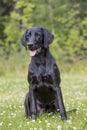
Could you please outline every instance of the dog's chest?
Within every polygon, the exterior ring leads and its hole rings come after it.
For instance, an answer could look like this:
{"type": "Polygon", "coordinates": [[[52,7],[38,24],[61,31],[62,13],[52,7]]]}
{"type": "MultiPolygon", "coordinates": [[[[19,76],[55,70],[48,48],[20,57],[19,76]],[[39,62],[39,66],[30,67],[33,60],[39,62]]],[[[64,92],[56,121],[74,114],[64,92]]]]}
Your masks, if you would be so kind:
{"type": "Polygon", "coordinates": [[[36,98],[39,100],[40,100],[45,103],[53,101],[55,97],[55,92],[54,88],[55,84],[54,77],[55,73],[54,75],[54,63],[51,57],[51,61],[49,58],[47,60],[47,58],[45,59],[41,59],[41,62],[39,62],[35,60],[30,64],[29,73],[29,78],[28,76],[30,83],[29,81],[31,88],[32,86],[35,93],[36,98]]]}
{"type": "Polygon", "coordinates": [[[51,84],[52,86],[53,82],[53,78],[54,74],[52,64],[50,63],[49,65],[45,63],[46,64],[36,64],[33,66],[31,65],[29,72],[29,76],[31,82],[33,82],[31,83],[35,85],[35,83],[38,87],[43,86],[49,86],[51,84]]]}
{"type": "Polygon", "coordinates": [[[33,59],[30,65],[29,71],[31,72],[32,70],[32,73],[36,75],[36,74],[39,75],[44,75],[45,74],[46,75],[53,71],[53,61],[51,56],[51,58],[47,57],[43,58],[44,57],[40,57],[38,60],[38,58],[34,60],[33,59]]]}

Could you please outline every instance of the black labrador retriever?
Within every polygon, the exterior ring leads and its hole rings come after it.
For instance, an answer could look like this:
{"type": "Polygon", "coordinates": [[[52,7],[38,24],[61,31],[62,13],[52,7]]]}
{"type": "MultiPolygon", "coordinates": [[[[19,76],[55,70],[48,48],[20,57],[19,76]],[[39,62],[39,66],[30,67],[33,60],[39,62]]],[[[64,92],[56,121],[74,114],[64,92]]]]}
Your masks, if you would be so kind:
{"type": "Polygon", "coordinates": [[[39,115],[43,112],[55,112],[59,111],[62,119],[63,121],[67,120],[67,118],[66,111],[64,106],[62,94],[60,86],[60,73],[55,61],[55,60],[52,56],[49,51],[49,44],[51,44],[54,38],[54,37],[47,29],[39,27],[33,27],[31,28],[26,30],[26,31],[22,37],[21,42],[22,40],[22,45],[28,49],[30,53],[31,58],[31,62],[29,66],[28,73],[28,81],[30,85],[29,90],[30,91],[26,94],[25,103],[25,110],[27,119],[29,117],[30,117],[34,120],[35,120],[37,115],[39,115]]]}

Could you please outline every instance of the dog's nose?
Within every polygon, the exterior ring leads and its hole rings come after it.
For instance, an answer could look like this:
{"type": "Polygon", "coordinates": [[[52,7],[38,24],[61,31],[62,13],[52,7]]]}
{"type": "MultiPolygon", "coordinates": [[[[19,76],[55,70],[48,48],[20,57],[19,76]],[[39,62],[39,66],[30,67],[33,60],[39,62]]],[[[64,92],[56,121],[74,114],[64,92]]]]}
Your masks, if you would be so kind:
{"type": "Polygon", "coordinates": [[[29,42],[28,45],[29,46],[33,46],[34,45],[33,42],[29,42]]]}
{"type": "Polygon", "coordinates": [[[28,44],[28,48],[31,49],[35,48],[34,47],[34,46],[33,42],[29,42],[28,44]]]}

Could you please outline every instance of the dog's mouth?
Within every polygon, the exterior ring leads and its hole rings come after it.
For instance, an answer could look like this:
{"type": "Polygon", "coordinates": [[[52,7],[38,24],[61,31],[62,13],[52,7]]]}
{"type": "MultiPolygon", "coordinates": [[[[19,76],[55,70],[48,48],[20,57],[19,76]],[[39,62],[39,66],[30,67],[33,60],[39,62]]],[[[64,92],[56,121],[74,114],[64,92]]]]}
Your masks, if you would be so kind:
{"type": "Polygon", "coordinates": [[[33,50],[29,49],[30,56],[34,56],[38,54],[41,50],[41,46],[40,48],[36,49],[33,50]]]}

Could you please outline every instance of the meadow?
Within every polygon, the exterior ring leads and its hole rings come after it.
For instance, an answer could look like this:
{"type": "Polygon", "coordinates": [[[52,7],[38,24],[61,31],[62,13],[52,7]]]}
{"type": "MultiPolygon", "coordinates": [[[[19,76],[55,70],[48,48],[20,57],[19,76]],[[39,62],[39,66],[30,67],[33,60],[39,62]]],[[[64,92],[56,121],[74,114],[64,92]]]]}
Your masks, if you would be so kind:
{"type": "Polygon", "coordinates": [[[62,77],[61,87],[63,94],[63,96],[67,113],[68,119],[66,122],[62,122],[59,113],[48,113],[50,114],[45,113],[38,117],[36,121],[34,122],[33,123],[31,119],[26,119],[24,109],[24,101],[26,93],[28,90],[27,76],[26,72],[17,73],[15,72],[11,75],[8,76],[8,74],[0,77],[0,130],[87,130],[87,68],[85,63],[85,67],[81,66],[81,64],[79,68],[78,64],[74,67],[70,67],[75,69],[69,69],[68,65],[63,66],[61,69],[61,79],[62,77]],[[69,111],[73,109],[76,109],[76,111],[69,111]],[[65,66],[65,68],[66,71],[62,71],[65,66]],[[77,70],[78,68],[78,72],[77,70]]]}

